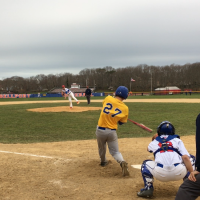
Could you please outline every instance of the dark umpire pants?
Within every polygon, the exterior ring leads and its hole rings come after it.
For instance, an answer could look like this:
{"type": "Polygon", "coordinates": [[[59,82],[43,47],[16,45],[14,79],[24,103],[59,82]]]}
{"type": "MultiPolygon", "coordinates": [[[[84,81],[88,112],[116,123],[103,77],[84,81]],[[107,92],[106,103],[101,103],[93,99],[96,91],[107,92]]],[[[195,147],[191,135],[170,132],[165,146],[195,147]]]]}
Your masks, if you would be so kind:
{"type": "Polygon", "coordinates": [[[197,168],[197,172],[198,170],[200,173],[200,114],[199,114],[196,119],[196,164],[195,164],[197,168]]]}
{"type": "MultiPolygon", "coordinates": [[[[199,173],[196,177],[196,182],[191,181],[188,179],[186,179],[182,185],[181,185],[179,189],[176,197],[175,200],[195,200],[199,195],[200,197],[200,175],[199,173]]],[[[196,163],[197,171],[199,171],[200,173],[200,114],[199,114],[196,119],[196,163]]]]}
{"type": "Polygon", "coordinates": [[[180,187],[176,196],[175,200],[195,200],[199,195],[200,197],[200,175],[199,173],[196,177],[196,182],[191,181],[188,179],[186,179],[182,185],[180,187]]]}
{"type": "Polygon", "coordinates": [[[90,95],[86,95],[87,101],[89,105],[90,103],[90,95]]]}

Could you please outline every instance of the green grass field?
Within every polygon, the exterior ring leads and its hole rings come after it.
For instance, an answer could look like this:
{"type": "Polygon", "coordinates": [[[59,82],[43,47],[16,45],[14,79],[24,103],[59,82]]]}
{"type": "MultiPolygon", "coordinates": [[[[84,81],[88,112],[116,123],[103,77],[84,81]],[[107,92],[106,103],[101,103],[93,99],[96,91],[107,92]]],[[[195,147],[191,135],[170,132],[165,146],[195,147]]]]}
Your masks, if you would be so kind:
{"type": "MultiPolygon", "coordinates": [[[[0,99],[0,101],[12,101],[55,100],[63,100],[63,103],[50,103],[46,104],[42,102],[38,104],[3,105],[0,105],[0,143],[24,143],[45,142],[49,142],[73,140],[80,140],[95,139],[95,131],[100,113],[100,111],[91,111],[76,113],[60,112],[62,113],[42,113],[30,112],[26,110],[31,108],[50,107],[69,105],[63,98],[32,98],[28,99],[0,99]]],[[[157,126],[164,120],[168,120],[175,126],[176,134],[183,135],[195,135],[195,121],[196,117],[199,113],[199,104],[189,103],[125,103],[129,108],[129,118],[137,122],[144,124],[156,132],[157,126]]],[[[117,132],[119,138],[144,137],[148,137],[152,135],[128,121],[127,124],[120,126],[117,132]]],[[[170,95],[161,97],[164,98],[200,98],[200,95],[170,95]]],[[[129,98],[155,98],[154,94],[153,96],[144,96],[136,97],[134,96],[129,98]]],[[[101,107],[102,103],[91,103],[90,106],[101,107]]],[[[80,106],[89,106],[85,103],[81,102],[80,106]]],[[[94,96],[91,100],[95,99],[100,99],[94,96]]],[[[79,98],[80,100],[86,98],[79,98]]],[[[158,98],[162,96],[156,96],[158,98]]],[[[105,97],[101,97],[102,100],[105,97]]]]}

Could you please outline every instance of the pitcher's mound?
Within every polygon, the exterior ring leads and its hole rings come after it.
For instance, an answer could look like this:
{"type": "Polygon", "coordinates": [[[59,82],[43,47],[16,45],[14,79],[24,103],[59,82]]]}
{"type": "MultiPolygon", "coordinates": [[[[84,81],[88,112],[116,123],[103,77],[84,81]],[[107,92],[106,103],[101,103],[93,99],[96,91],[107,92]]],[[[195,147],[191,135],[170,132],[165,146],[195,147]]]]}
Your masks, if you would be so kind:
{"type": "Polygon", "coordinates": [[[31,109],[27,109],[27,111],[38,112],[81,112],[95,110],[100,110],[103,108],[99,107],[82,107],[76,106],[72,108],[71,108],[68,106],[61,106],[59,107],[49,107],[39,108],[31,109]]]}

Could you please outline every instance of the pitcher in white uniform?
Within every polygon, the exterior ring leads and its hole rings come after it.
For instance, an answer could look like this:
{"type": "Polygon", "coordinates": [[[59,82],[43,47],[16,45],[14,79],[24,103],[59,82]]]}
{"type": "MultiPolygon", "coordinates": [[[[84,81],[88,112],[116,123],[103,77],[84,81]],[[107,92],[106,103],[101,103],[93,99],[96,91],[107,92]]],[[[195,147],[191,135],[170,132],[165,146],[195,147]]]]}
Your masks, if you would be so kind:
{"type": "Polygon", "coordinates": [[[147,149],[150,153],[154,153],[155,161],[149,160],[144,161],[141,167],[141,171],[144,183],[144,187],[137,194],[138,196],[143,197],[149,197],[153,196],[153,177],[163,182],[172,181],[176,181],[188,177],[190,173],[194,170],[195,166],[195,157],[189,154],[184,145],[182,141],[178,135],[175,135],[175,129],[173,125],[168,121],[164,121],[157,127],[157,137],[149,144],[147,149]]]}
{"type": "Polygon", "coordinates": [[[67,88],[65,88],[65,85],[62,85],[62,93],[64,97],[65,95],[65,100],[68,95],[68,99],[70,103],[70,109],[74,108],[73,107],[72,103],[72,99],[74,99],[77,103],[78,105],[79,103],[79,102],[74,95],[72,91],[67,88]]]}

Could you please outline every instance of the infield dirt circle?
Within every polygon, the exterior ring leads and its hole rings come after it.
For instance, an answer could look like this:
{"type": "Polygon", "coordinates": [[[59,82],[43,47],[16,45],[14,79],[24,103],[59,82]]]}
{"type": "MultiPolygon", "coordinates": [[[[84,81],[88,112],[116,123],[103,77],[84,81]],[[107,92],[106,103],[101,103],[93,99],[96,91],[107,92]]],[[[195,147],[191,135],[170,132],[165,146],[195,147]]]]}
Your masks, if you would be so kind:
{"type": "MultiPolygon", "coordinates": [[[[142,199],[137,197],[137,193],[143,186],[143,181],[139,169],[132,168],[131,165],[141,164],[146,159],[153,159],[153,155],[147,152],[146,149],[151,140],[151,136],[146,138],[130,138],[119,139],[119,148],[124,158],[129,164],[130,177],[122,177],[121,172],[121,167],[107,151],[107,157],[110,162],[106,167],[99,166],[99,158],[96,140],[74,141],[47,143],[23,144],[0,144],[0,164],[1,168],[0,173],[0,200],[56,200],[60,199],[67,200],[126,200],[142,199]]],[[[163,200],[174,200],[177,191],[182,181],[170,182],[161,182],[155,179],[154,184],[154,199],[163,200]]],[[[182,139],[189,153],[195,155],[195,136],[183,136],[182,139]]],[[[179,99],[175,102],[196,103],[200,103],[200,99],[179,99]]],[[[157,100],[151,98],[150,102],[161,102],[161,99],[157,100]]],[[[172,98],[167,101],[164,98],[164,102],[172,102],[172,98]]],[[[5,102],[0,102],[1,106],[5,105],[5,102]]],[[[81,104],[75,109],[81,109],[81,104]]],[[[8,102],[11,104],[17,102],[8,102]]],[[[59,109],[63,111],[64,107],[59,109]]],[[[132,102],[136,102],[135,98],[132,102]]],[[[131,102],[130,99],[126,102],[131,102]]],[[[52,101],[48,102],[46,103],[52,103],[52,101]]]]}

